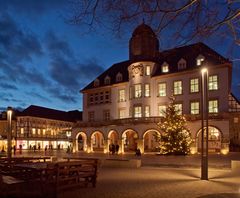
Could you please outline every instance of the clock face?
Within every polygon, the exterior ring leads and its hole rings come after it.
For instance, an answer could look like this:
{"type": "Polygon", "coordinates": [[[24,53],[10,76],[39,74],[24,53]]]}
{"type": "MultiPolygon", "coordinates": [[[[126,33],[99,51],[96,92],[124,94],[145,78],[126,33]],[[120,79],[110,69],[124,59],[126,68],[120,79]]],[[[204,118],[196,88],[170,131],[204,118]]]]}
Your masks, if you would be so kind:
{"type": "Polygon", "coordinates": [[[132,73],[133,77],[136,75],[141,75],[142,77],[143,73],[143,65],[141,64],[137,64],[139,65],[133,65],[132,68],[132,73]]]}

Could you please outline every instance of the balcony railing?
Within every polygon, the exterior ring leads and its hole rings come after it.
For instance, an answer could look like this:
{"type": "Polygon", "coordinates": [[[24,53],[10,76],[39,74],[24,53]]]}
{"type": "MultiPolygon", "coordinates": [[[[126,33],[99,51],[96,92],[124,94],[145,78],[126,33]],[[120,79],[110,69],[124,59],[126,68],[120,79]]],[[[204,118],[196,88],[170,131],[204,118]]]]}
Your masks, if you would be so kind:
{"type": "Polygon", "coordinates": [[[18,133],[17,138],[31,138],[35,139],[33,138],[40,139],[57,139],[66,140],[69,138],[65,135],[67,134],[52,135],[36,135],[30,134],[24,133],[26,134],[19,134],[18,133]]]}
{"type": "MultiPolygon", "coordinates": [[[[131,124],[136,125],[134,124],[153,123],[159,123],[161,122],[163,118],[161,117],[144,117],[140,118],[129,118],[119,119],[104,121],[95,121],[87,122],[79,121],[73,126],[76,127],[97,127],[113,125],[124,125],[131,124]]],[[[209,114],[209,119],[214,119],[219,120],[228,119],[229,117],[229,113],[227,113],[223,112],[225,113],[209,114]]],[[[201,114],[199,115],[188,115],[184,115],[188,122],[189,121],[201,120],[201,114]]]]}
{"type": "Polygon", "coordinates": [[[116,125],[136,124],[147,123],[158,123],[160,122],[162,118],[160,117],[143,117],[141,118],[129,118],[119,119],[104,121],[100,121],[86,122],[82,122],[78,121],[75,125],[74,127],[97,127],[101,126],[116,125]]]}

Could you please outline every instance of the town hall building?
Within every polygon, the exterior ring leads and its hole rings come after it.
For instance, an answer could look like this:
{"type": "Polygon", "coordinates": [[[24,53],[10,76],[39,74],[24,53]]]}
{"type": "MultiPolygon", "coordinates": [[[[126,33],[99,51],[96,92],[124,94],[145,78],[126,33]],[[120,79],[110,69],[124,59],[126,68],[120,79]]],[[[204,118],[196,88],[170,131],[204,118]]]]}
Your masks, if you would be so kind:
{"type": "MultiPolygon", "coordinates": [[[[159,143],[156,141],[155,134],[162,134],[158,126],[161,122],[163,116],[169,102],[169,98],[172,94],[175,98],[175,107],[187,118],[187,127],[189,128],[193,142],[191,146],[191,153],[195,153],[199,151],[201,147],[201,98],[202,88],[201,84],[202,74],[201,72],[203,68],[207,69],[208,75],[208,99],[209,131],[209,151],[214,152],[228,153],[230,141],[231,133],[230,129],[231,115],[229,104],[230,99],[237,113],[240,109],[240,105],[231,92],[232,63],[212,49],[203,43],[199,43],[163,51],[159,51],[159,40],[151,28],[147,25],[143,23],[135,29],[129,42],[129,60],[114,64],[100,75],[93,81],[81,90],[83,97],[83,120],[76,123],[72,130],[72,134],[74,151],[83,151],[90,152],[99,151],[107,153],[110,144],[119,145],[119,153],[135,151],[136,147],[140,149],[142,153],[158,151],[159,143]]],[[[239,135],[237,138],[239,142],[239,135]]]]}

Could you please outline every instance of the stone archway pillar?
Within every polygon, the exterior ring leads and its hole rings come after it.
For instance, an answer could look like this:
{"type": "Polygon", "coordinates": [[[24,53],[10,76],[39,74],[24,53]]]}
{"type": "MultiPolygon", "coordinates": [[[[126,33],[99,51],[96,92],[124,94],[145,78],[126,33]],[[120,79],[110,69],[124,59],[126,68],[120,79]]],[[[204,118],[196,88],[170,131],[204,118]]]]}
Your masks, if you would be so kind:
{"type": "Polygon", "coordinates": [[[190,146],[190,153],[192,154],[196,154],[198,151],[198,147],[197,143],[198,145],[198,140],[196,137],[196,141],[194,138],[190,146]]]}
{"type": "Polygon", "coordinates": [[[122,138],[120,139],[118,139],[119,150],[119,154],[125,153],[124,152],[124,142],[122,138]]]}
{"type": "Polygon", "coordinates": [[[77,153],[75,152],[79,150],[78,149],[77,139],[73,139],[73,153],[77,153]]]}
{"type": "Polygon", "coordinates": [[[142,139],[137,139],[136,143],[137,141],[137,148],[140,149],[141,153],[144,153],[144,139],[140,138],[142,139]]]}
{"type": "Polygon", "coordinates": [[[89,153],[93,151],[92,144],[92,143],[91,139],[88,139],[87,142],[87,152],[89,153]]]}
{"type": "Polygon", "coordinates": [[[229,146],[230,142],[229,139],[225,138],[224,137],[221,143],[221,151],[220,152],[225,155],[229,153],[229,146]]]}
{"type": "Polygon", "coordinates": [[[107,152],[105,153],[110,153],[109,148],[111,141],[109,137],[107,140],[107,145],[106,150],[107,152]]]}
{"type": "Polygon", "coordinates": [[[104,153],[107,153],[108,151],[109,146],[108,148],[109,144],[109,140],[107,139],[108,140],[104,140],[104,151],[103,149],[104,153]]]}

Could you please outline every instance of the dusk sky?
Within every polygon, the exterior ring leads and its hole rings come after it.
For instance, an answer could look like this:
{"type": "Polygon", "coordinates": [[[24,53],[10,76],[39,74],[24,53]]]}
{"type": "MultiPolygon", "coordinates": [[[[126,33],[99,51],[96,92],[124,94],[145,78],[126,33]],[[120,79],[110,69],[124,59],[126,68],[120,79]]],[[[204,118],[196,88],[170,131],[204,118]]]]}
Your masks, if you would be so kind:
{"type": "MultiPolygon", "coordinates": [[[[114,37],[111,33],[104,30],[85,34],[81,26],[75,25],[70,25],[67,21],[71,9],[68,0],[10,0],[0,0],[0,111],[6,110],[7,105],[16,108],[23,109],[32,104],[62,110],[67,110],[82,109],[82,99],[79,90],[95,79],[98,75],[113,64],[128,59],[128,40],[130,37],[133,29],[129,30],[121,39],[114,37]]],[[[239,46],[230,49],[221,44],[217,45],[215,41],[204,42],[218,52],[233,61],[233,93],[240,99],[240,65],[239,46]]],[[[169,47],[164,42],[160,48],[169,47]]]]}

